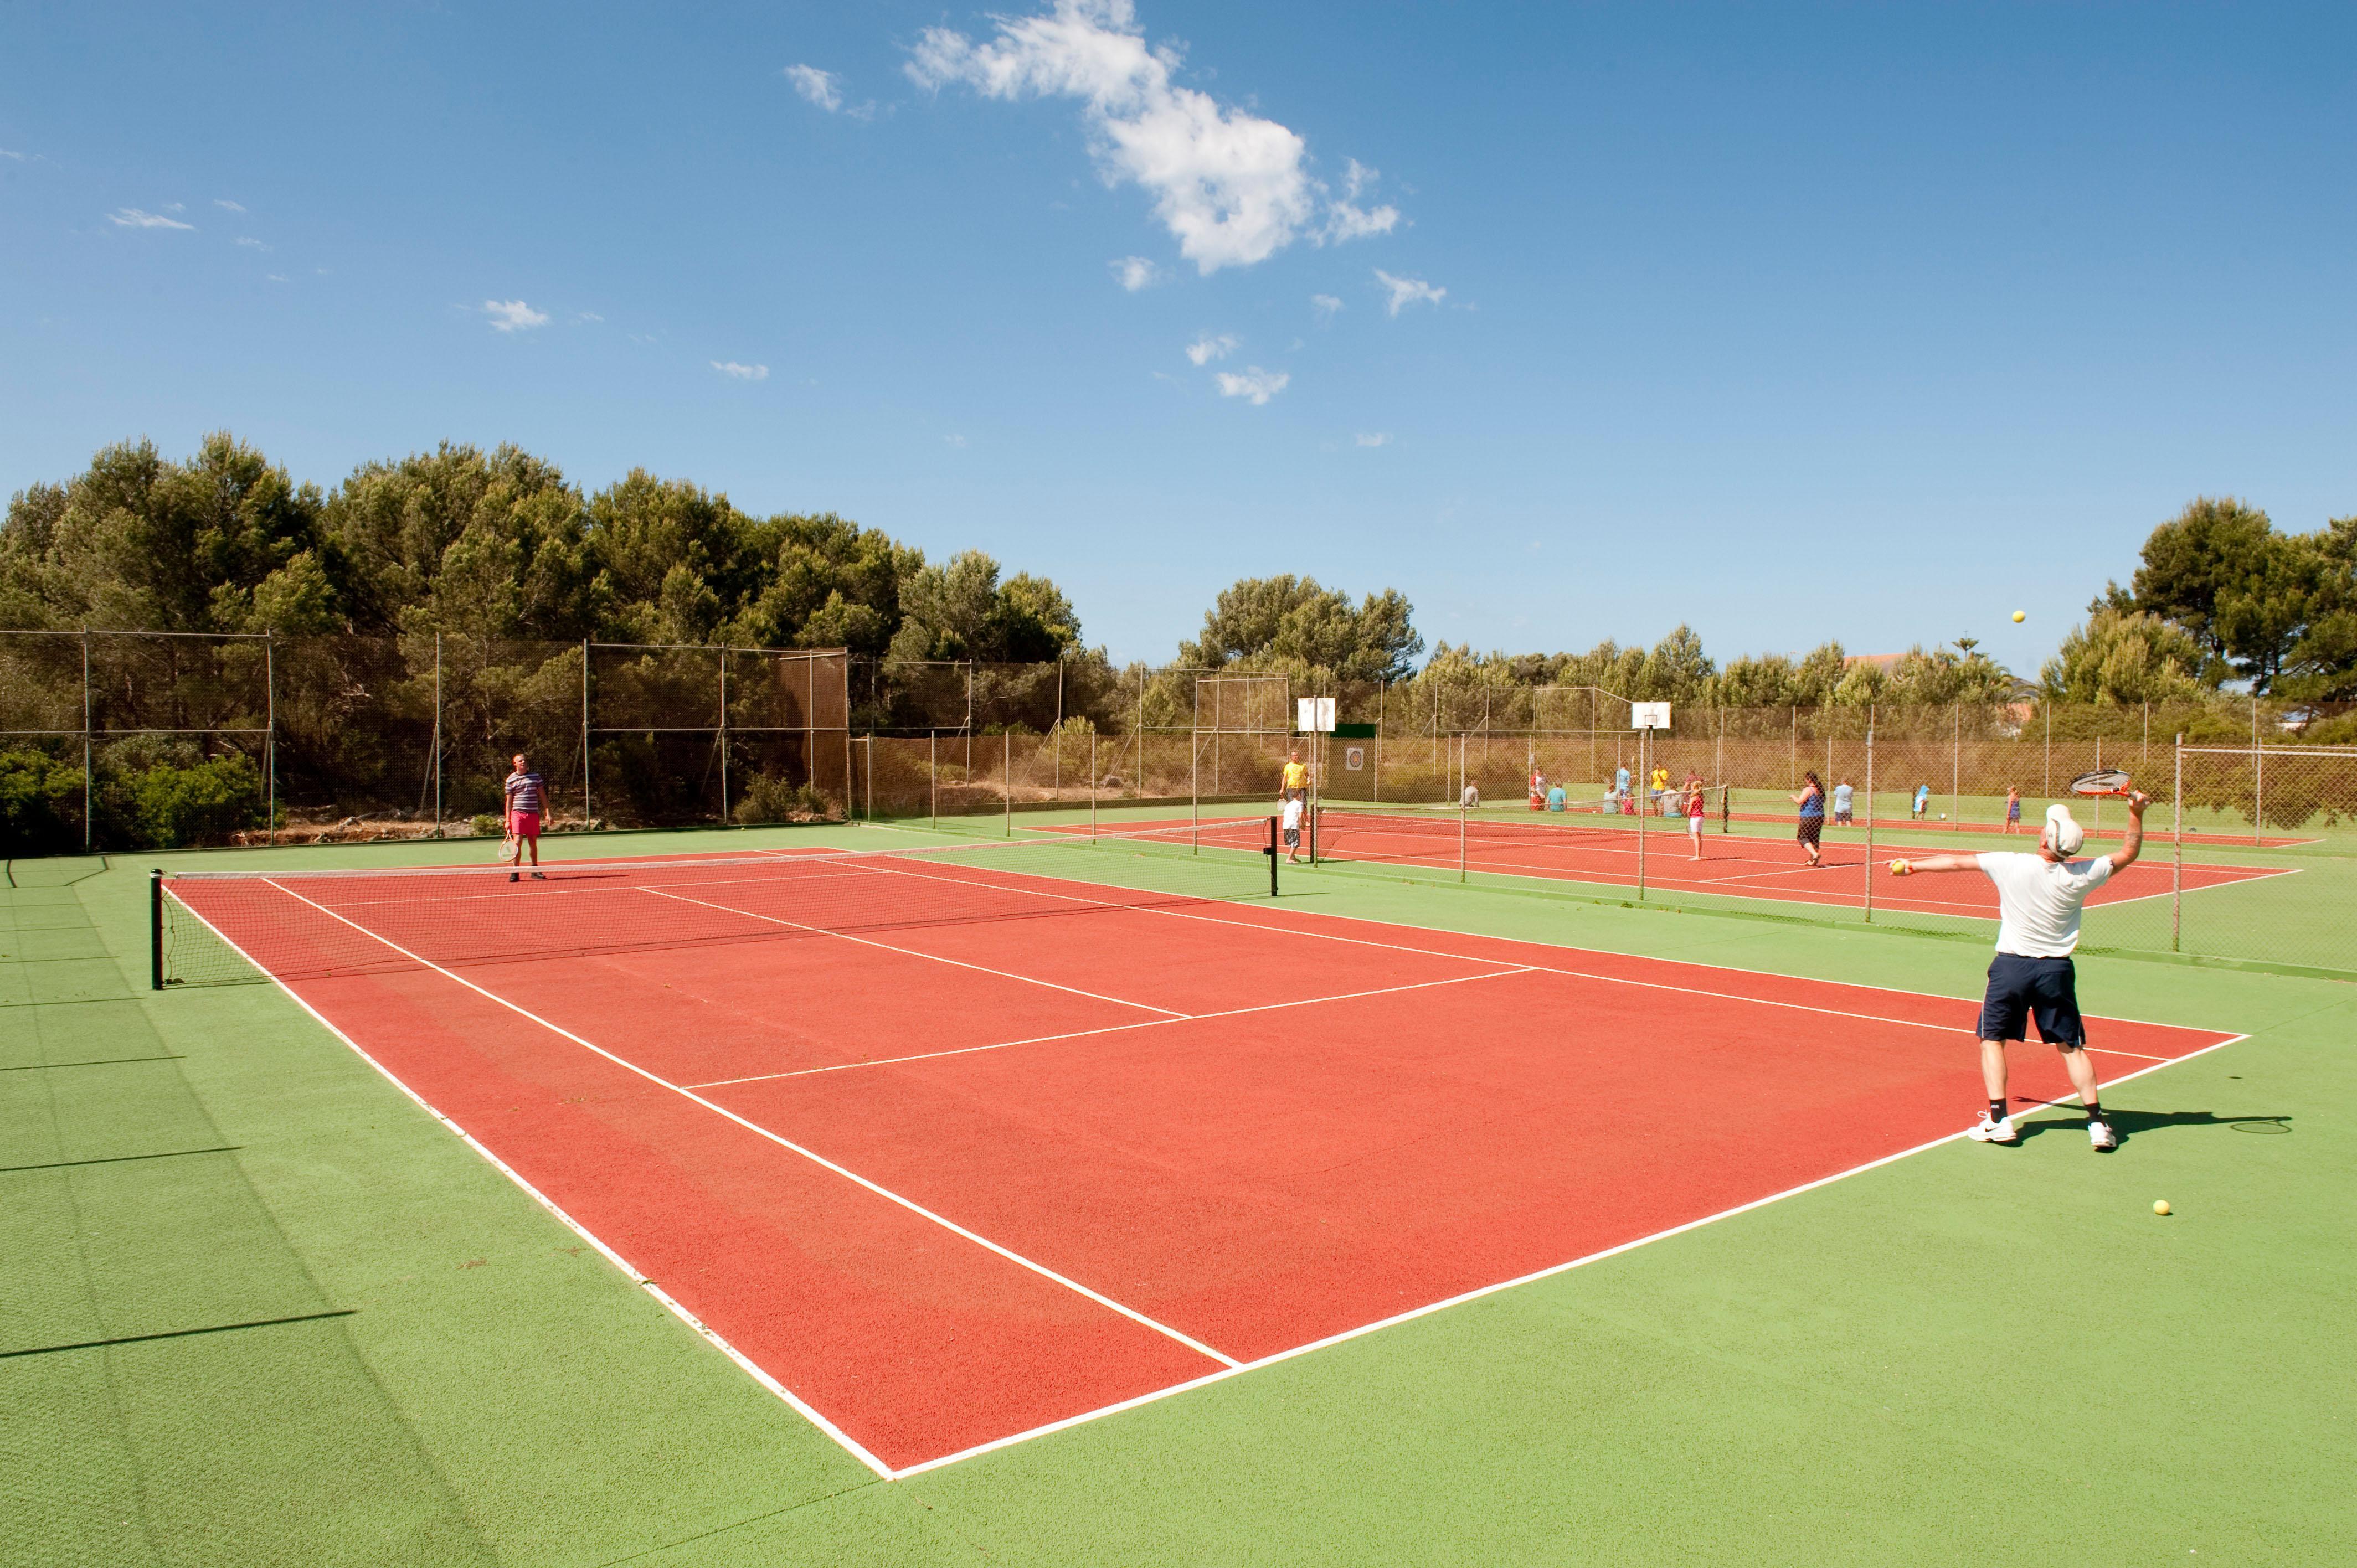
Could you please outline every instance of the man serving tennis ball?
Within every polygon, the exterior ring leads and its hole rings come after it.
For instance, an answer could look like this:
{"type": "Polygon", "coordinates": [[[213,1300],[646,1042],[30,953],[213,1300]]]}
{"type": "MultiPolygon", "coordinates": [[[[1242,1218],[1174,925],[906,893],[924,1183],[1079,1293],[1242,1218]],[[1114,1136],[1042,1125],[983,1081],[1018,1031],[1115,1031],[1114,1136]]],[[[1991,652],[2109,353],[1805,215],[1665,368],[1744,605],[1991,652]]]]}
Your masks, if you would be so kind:
{"type": "Polygon", "coordinates": [[[1977,870],[1987,875],[1999,891],[2001,921],[1978,1026],[1987,1110],[1968,1134],[1976,1141],[2012,1144],[2018,1137],[2007,1111],[2006,1044],[2025,1039],[2027,1020],[2034,1016],[2040,1039],[2057,1047],[2086,1112],[2090,1144],[2099,1152],[2115,1149],[2118,1139],[2102,1112],[2095,1072],[2085,1053],[2085,1032],[2076,999],[2073,952],[2079,940],[2083,902],[2092,892],[2139,856],[2147,796],[2140,792],[2127,795],[2129,820],[2122,847],[2109,855],[2072,861],[2085,835],[2064,804],[2051,805],[2037,854],[2001,852],[1893,860],[1891,875],[1977,870]]]}

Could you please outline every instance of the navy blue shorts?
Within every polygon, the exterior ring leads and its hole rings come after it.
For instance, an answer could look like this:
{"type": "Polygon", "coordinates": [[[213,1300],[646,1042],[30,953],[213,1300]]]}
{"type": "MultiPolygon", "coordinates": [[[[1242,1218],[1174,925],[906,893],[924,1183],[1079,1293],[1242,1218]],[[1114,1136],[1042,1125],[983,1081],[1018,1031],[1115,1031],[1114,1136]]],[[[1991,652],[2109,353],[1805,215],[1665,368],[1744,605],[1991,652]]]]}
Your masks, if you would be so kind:
{"type": "Polygon", "coordinates": [[[2083,1047],[2086,1035],[2075,995],[2075,967],[2071,958],[2034,958],[1999,952],[1987,970],[1987,987],[1978,1023],[1978,1037],[1985,1040],[2016,1041],[2025,1039],[2028,1022],[2034,1017],[2040,1040],[2069,1051],[2083,1047]]]}

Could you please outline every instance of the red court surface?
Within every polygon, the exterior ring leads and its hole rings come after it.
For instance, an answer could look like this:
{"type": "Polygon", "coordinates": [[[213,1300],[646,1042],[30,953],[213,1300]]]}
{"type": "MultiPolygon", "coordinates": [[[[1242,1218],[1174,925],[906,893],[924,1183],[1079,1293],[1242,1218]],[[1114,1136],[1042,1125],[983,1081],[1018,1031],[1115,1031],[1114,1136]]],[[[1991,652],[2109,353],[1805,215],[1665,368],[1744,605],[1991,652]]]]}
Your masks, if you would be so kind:
{"type": "MultiPolygon", "coordinates": [[[[1809,868],[1793,839],[1706,831],[1701,861],[1694,860],[1688,835],[1675,825],[1652,830],[1646,837],[1644,885],[1650,889],[1858,908],[1865,903],[1866,850],[1844,830],[1829,830],[1820,867],[1809,868]]],[[[1599,819],[1528,822],[1491,818],[1470,823],[1462,862],[1469,872],[1632,887],[1639,884],[1637,831],[1599,819]]],[[[1403,812],[1354,820],[1339,811],[1323,818],[1318,854],[1338,864],[1392,865],[1455,873],[1460,865],[1458,820],[1444,810],[1426,819],[1403,812]]],[[[1999,912],[1994,885],[1979,875],[1951,873],[1899,880],[1882,869],[1897,855],[1965,852],[1879,837],[1875,844],[1875,908],[1995,920],[1999,912]]],[[[2090,908],[2169,896],[2175,875],[2188,892],[2297,873],[2295,869],[2188,863],[2175,869],[2163,851],[2144,857],[2110,879],[2087,900],[2090,908]]],[[[1189,823],[1184,821],[1123,822],[1124,832],[1156,832],[1181,841],[1195,832],[1206,845],[1249,851],[1259,843],[1267,820],[1262,817],[1189,823]]],[[[1060,825],[1049,831],[1076,834],[1087,829],[1060,825]]],[[[2034,851],[2034,836],[2012,847],[2034,851]]]]}
{"type": "MultiPolygon", "coordinates": [[[[640,881],[475,882],[466,909],[370,875],[175,891],[246,951],[283,954],[281,984],[880,1474],[897,1475],[1264,1362],[1829,1178],[1956,1134],[1979,1105],[1972,1002],[1324,917],[1276,903],[1146,897],[989,866],[833,862],[882,887],[840,931],[761,874],[648,869],[640,881]],[[361,933],[398,961],[373,973],[306,968],[290,940],[314,923],[361,933]],[[619,915],[646,928],[646,945],[563,950],[557,932],[619,915]],[[541,957],[467,951],[487,918],[541,957]],[[692,914],[683,946],[651,940],[692,914]]],[[[2102,1019],[2091,1026],[2107,1080],[2212,1047],[2233,1036],[2102,1019]]],[[[2015,1087],[2027,1102],[2068,1093],[2053,1052],[2021,1050],[2015,1087]]]]}

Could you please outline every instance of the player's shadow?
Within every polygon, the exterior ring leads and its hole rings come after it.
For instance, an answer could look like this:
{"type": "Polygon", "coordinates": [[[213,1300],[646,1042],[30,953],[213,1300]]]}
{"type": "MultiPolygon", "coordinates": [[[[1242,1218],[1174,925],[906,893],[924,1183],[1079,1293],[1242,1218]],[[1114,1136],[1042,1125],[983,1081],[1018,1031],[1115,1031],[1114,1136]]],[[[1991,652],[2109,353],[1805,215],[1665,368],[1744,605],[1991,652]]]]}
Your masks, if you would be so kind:
{"type": "MultiPolygon", "coordinates": [[[[2106,1108],[2105,1116],[2123,1144],[2141,1134],[2178,1128],[2212,1127],[2255,1134],[2288,1134],[2292,1130],[2289,1115],[2228,1115],[2204,1111],[2153,1112],[2106,1108]]],[[[2026,1122],[2019,1129],[2022,1138],[2062,1133],[2083,1136],[2083,1122],[2067,1114],[2060,1119],[2045,1118],[2026,1122]]],[[[2067,1112],[2077,1111],[2075,1104],[2049,1108],[2067,1112]]]]}

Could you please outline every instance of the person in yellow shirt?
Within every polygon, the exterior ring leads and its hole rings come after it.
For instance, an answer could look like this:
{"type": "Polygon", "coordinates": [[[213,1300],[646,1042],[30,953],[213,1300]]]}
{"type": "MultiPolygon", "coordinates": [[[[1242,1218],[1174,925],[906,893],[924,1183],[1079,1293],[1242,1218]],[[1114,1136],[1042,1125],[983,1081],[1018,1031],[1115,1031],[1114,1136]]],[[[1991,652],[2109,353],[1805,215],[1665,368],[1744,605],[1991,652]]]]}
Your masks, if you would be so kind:
{"type": "Polygon", "coordinates": [[[1656,814],[1667,815],[1669,807],[1670,773],[1666,766],[1657,764],[1652,771],[1650,778],[1651,804],[1656,814]]]}
{"type": "Polygon", "coordinates": [[[1280,800],[1294,799],[1306,799],[1308,779],[1308,769],[1303,762],[1301,751],[1292,750],[1283,769],[1280,800]]]}

